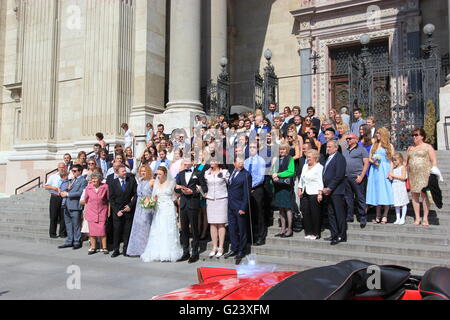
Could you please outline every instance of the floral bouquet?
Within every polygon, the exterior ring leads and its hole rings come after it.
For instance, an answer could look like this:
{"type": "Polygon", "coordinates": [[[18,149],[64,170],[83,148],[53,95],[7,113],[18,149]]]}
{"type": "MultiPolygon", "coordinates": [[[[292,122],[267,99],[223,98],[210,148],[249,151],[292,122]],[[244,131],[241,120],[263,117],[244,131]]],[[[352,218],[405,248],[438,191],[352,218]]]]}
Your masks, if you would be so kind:
{"type": "Polygon", "coordinates": [[[376,162],[380,163],[381,159],[381,156],[378,154],[374,154],[376,155],[373,155],[372,159],[376,162]]]}
{"type": "Polygon", "coordinates": [[[156,207],[157,203],[157,201],[152,197],[148,196],[146,197],[140,201],[140,204],[142,208],[147,209],[154,209],[156,207]]]}

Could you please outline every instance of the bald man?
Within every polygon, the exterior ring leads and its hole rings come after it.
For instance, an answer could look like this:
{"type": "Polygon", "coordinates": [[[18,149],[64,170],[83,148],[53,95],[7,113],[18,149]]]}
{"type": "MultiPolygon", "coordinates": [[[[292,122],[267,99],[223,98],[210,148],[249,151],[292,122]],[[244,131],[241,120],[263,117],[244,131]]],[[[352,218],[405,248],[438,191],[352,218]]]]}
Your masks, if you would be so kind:
{"type": "Polygon", "coordinates": [[[50,221],[49,234],[50,238],[55,238],[59,237],[64,238],[67,236],[66,228],[64,220],[64,212],[62,208],[62,199],[60,195],[60,188],[62,181],[61,174],[67,171],[65,162],[59,162],[57,168],[58,172],[50,176],[44,186],[44,189],[49,190],[51,196],[50,199],[49,211],[50,215],[50,221]],[[57,237],[57,226],[59,222],[59,234],[57,237]]]}

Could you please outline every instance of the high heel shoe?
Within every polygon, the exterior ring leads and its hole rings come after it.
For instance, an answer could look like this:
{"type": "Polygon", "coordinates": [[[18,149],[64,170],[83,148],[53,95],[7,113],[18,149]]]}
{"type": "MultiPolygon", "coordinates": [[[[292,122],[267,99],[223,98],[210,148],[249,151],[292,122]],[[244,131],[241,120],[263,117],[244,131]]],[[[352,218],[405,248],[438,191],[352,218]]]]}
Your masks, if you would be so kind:
{"type": "Polygon", "coordinates": [[[386,224],[388,220],[387,217],[383,217],[381,221],[381,224],[386,224]]]}
{"type": "Polygon", "coordinates": [[[429,226],[429,224],[428,220],[423,220],[422,222],[422,226],[429,226]]]}
{"type": "Polygon", "coordinates": [[[280,236],[282,238],[286,238],[294,236],[293,235],[293,231],[290,231],[292,232],[288,235],[285,234],[285,233],[280,236]]]}
{"type": "Polygon", "coordinates": [[[421,221],[420,217],[417,221],[416,219],[413,224],[416,225],[420,225],[421,221]]]}
{"type": "Polygon", "coordinates": [[[209,257],[210,258],[214,258],[212,257],[216,256],[217,252],[217,248],[212,248],[214,249],[210,252],[209,257]]]}
{"type": "Polygon", "coordinates": [[[371,221],[375,224],[380,224],[381,222],[381,218],[379,217],[375,217],[377,218],[371,221]]]}

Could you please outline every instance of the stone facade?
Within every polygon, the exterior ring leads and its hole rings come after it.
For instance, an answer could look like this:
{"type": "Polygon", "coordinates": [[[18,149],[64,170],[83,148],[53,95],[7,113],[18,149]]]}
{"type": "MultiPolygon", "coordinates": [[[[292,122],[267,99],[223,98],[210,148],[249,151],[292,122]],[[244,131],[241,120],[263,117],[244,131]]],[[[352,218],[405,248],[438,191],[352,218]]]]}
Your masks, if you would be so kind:
{"type": "Polygon", "coordinates": [[[228,56],[231,87],[231,104],[251,107],[251,87],[255,72],[262,72],[266,63],[263,54],[268,47],[273,53],[272,62],[279,79],[279,107],[301,105],[303,115],[307,106],[315,105],[320,113],[325,113],[330,105],[329,78],[329,52],[331,48],[357,43],[361,33],[367,33],[374,39],[388,39],[391,58],[400,59],[410,50],[417,50],[423,38],[421,30],[425,23],[431,22],[436,25],[436,39],[443,55],[448,52],[448,19],[446,1],[438,0],[245,0],[2,0],[0,7],[0,174],[5,177],[0,184],[0,193],[12,193],[15,187],[53,168],[65,152],[76,153],[81,150],[90,150],[98,131],[103,132],[108,143],[122,142],[121,122],[128,122],[135,133],[142,136],[146,122],[165,123],[168,131],[176,127],[189,128],[196,114],[203,113],[200,94],[209,79],[215,79],[220,71],[219,61],[222,56],[228,56]],[[312,63],[309,58],[313,50],[319,54],[318,74],[312,76],[312,63]],[[368,8],[375,5],[381,10],[373,18],[376,25],[368,25],[368,8]]]}

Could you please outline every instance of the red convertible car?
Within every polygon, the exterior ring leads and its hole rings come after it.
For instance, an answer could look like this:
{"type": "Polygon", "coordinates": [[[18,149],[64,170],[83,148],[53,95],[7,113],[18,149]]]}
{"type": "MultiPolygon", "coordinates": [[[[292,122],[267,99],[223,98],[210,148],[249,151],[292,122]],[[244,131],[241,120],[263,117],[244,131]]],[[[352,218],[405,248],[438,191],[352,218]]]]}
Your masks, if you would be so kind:
{"type": "Polygon", "coordinates": [[[191,286],[152,298],[156,300],[343,300],[347,299],[360,300],[450,300],[450,269],[445,267],[435,267],[427,271],[422,277],[411,275],[410,269],[401,266],[385,265],[375,265],[357,260],[348,260],[334,265],[315,268],[300,272],[296,271],[282,272],[259,272],[239,274],[237,269],[204,267],[197,268],[199,283],[191,286]]]}

